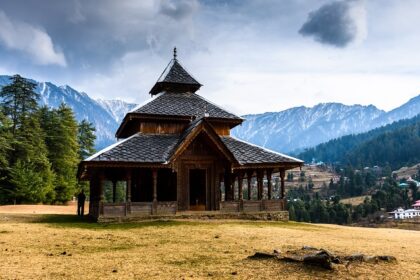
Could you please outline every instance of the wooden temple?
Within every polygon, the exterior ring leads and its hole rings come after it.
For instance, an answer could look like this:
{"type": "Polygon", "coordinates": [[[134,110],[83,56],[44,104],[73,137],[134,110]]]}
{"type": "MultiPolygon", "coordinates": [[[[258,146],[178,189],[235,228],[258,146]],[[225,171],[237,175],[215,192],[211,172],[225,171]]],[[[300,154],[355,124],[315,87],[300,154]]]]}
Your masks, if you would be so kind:
{"type": "Polygon", "coordinates": [[[172,215],[186,211],[255,212],[264,211],[285,211],[285,198],[284,183],[286,170],[302,166],[304,161],[256,146],[230,136],[230,130],[245,120],[223,109],[196,93],[202,85],[185,70],[178,61],[175,49],[174,56],[150,92],[152,98],[146,103],[127,113],[116,133],[118,142],[98,152],[80,163],[78,173],[79,180],[90,181],[89,213],[93,218],[108,217],[129,217],[159,215],[172,215]],[[279,175],[273,179],[274,173],[279,175]]]}

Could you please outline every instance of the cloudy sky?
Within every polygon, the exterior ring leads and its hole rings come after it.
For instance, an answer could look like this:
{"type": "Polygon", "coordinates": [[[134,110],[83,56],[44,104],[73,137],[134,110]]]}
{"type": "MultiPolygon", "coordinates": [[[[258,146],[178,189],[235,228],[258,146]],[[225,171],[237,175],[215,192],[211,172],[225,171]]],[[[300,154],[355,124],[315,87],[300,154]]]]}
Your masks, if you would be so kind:
{"type": "Polygon", "coordinates": [[[324,0],[266,1],[250,0],[218,1],[204,0],[118,1],[110,0],[0,0],[0,74],[19,74],[42,81],[49,81],[59,84],[67,84],[96,98],[119,99],[138,103],[150,98],[148,92],[171,58],[173,46],[178,47],[178,59],[203,86],[199,93],[209,99],[239,114],[280,110],[299,105],[312,106],[321,102],[341,102],[347,104],[373,104],[388,111],[420,93],[420,0],[348,0],[338,1],[324,0]]]}

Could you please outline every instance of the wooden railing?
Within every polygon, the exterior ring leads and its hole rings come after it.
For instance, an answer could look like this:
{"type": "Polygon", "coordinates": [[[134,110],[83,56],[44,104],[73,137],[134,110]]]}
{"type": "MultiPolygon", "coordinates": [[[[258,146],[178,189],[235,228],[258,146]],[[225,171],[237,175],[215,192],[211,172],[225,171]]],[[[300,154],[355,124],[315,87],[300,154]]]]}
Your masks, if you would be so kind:
{"type": "Polygon", "coordinates": [[[249,212],[270,211],[285,211],[286,207],[285,206],[285,199],[277,199],[275,200],[253,200],[233,201],[224,201],[220,202],[220,210],[223,212],[246,212],[251,213],[249,212]]]}
{"type": "Polygon", "coordinates": [[[167,202],[157,202],[154,210],[154,202],[124,202],[120,203],[96,202],[96,204],[92,205],[92,213],[98,212],[97,216],[91,215],[95,217],[101,216],[110,217],[135,216],[162,215],[175,214],[177,210],[177,201],[169,201],[167,202]]]}

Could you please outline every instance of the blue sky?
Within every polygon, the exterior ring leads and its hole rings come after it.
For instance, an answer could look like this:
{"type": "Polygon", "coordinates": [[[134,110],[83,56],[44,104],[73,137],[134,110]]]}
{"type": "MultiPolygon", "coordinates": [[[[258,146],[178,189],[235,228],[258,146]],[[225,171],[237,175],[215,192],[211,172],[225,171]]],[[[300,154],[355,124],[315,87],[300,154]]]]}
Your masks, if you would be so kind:
{"type": "Polygon", "coordinates": [[[173,46],[177,46],[179,60],[203,86],[199,93],[211,100],[239,114],[275,111],[302,105],[311,106],[321,102],[341,102],[347,104],[373,104],[388,111],[420,93],[420,0],[373,0],[321,1],[303,0],[289,1],[267,0],[220,1],[176,0],[156,1],[70,0],[66,1],[44,0],[0,0],[0,74],[18,73],[38,80],[70,85],[96,98],[119,99],[139,103],[149,98],[148,92],[171,58],[173,46]]]}

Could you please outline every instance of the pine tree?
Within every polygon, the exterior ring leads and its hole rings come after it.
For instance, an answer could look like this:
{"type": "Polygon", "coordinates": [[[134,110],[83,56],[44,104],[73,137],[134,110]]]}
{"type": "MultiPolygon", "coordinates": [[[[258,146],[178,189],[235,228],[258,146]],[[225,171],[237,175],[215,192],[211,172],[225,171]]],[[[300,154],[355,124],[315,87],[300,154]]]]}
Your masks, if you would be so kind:
{"type": "Polygon", "coordinates": [[[78,128],[78,136],[79,152],[79,156],[81,160],[85,159],[96,152],[94,146],[96,138],[95,133],[94,135],[95,129],[92,123],[90,123],[86,120],[83,120],[79,123],[78,128]]]}
{"type": "Polygon", "coordinates": [[[43,129],[48,132],[48,136],[46,138],[46,142],[48,149],[48,157],[55,175],[55,201],[63,203],[71,199],[72,195],[75,195],[77,182],[76,175],[77,165],[79,161],[79,147],[77,139],[77,123],[71,109],[63,104],[61,104],[59,108],[55,110],[48,110],[48,108],[41,108],[39,112],[39,118],[41,119],[43,129]]]}
{"type": "Polygon", "coordinates": [[[0,204],[7,202],[10,196],[11,191],[11,187],[7,180],[7,178],[9,167],[9,157],[11,150],[11,143],[12,139],[10,131],[11,123],[9,119],[0,111],[0,204]]]}
{"type": "Polygon", "coordinates": [[[3,87],[0,93],[0,97],[2,101],[2,107],[6,116],[9,116],[12,122],[12,133],[14,137],[17,129],[21,123],[23,119],[32,113],[36,111],[38,107],[37,102],[39,95],[35,92],[36,84],[24,78],[19,75],[15,75],[11,78],[13,83],[3,87]]]}
{"type": "Polygon", "coordinates": [[[53,185],[54,175],[51,169],[51,165],[47,156],[48,152],[44,140],[44,133],[40,126],[37,115],[32,114],[23,119],[19,127],[16,131],[16,135],[14,143],[14,150],[10,173],[10,181],[14,187],[13,194],[13,198],[20,202],[41,202],[49,200],[53,197],[53,185]]]}

